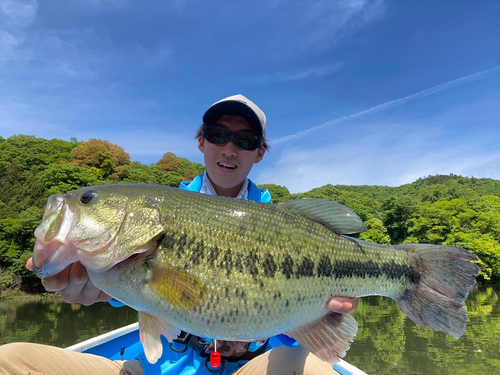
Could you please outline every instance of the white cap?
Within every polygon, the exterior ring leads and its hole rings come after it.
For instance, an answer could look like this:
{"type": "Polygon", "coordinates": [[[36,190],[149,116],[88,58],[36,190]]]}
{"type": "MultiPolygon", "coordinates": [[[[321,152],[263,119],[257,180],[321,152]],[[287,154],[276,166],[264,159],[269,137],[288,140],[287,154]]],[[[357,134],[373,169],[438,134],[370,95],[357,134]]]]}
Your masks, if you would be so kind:
{"type": "Polygon", "coordinates": [[[208,124],[212,124],[225,114],[239,114],[244,116],[249,122],[252,127],[260,132],[265,139],[266,135],[266,117],[263,111],[254,103],[243,95],[239,94],[222,99],[216,102],[210,106],[203,116],[203,123],[208,124]]]}

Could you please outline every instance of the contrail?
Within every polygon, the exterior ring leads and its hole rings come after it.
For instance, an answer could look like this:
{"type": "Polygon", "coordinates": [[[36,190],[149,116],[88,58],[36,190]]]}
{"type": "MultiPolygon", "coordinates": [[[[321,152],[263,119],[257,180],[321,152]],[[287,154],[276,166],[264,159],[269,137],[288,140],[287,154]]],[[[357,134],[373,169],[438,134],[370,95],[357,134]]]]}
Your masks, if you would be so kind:
{"type": "Polygon", "coordinates": [[[331,120],[327,122],[281,138],[271,141],[270,144],[274,145],[285,142],[333,125],[357,118],[379,111],[394,107],[408,102],[462,85],[474,82],[495,74],[500,70],[500,65],[493,68],[475,73],[470,75],[447,82],[419,92],[402,98],[384,103],[356,113],[331,120]]]}

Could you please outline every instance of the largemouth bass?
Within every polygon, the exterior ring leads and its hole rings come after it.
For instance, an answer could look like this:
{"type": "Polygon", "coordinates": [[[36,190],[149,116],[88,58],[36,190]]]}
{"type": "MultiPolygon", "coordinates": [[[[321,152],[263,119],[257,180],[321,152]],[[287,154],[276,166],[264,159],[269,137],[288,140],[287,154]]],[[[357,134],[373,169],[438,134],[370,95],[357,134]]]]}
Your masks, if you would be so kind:
{"type": "Polygon", "coordinates": [[[379,295],[392,297],[404,313],[417,324],[459,338],[465,331],[467,316],[463,303],[474,284],[480,267],[473,263],[478,258],[458,247],[415,244],[388,246],[365,242],[345,235],[366,230],[362,221],[351,209],[332,201],[317,199],[304,199],[276,204],[268,204],[200,194],[162,186],[138,184],[87,187],[62,195],[50,196],[41,225],[35,230],[36,242],[33,256],[35,273],[42,278],[58,273],[71,263],[79,261],[86,267],[93,283],[108,294],[139,311],[140,335],[148,360],[153,363],[162,355],[161,333],[171,342],[180,330],[201,336],[225,340],[258,341],[284,332],[323,360],[333,363],[346,353],[358,329],[356,321],[348,314],[334,314],[327,310],[326,303],[331,296],[357,297],[379,295]]]}

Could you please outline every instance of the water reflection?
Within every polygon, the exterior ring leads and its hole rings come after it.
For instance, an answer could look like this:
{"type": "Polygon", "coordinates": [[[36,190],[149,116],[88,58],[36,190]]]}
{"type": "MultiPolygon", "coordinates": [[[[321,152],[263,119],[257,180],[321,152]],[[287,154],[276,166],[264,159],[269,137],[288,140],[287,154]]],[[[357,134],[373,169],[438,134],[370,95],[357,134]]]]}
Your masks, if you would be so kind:
{"type": "MultiPolygon", "coordinates": [[[[497,373],[500,366],[500,306],[499,302],[500,286],[480,288],[472,293],[466,302],[469,318],[465,335],[457,340],[440,332],[436,333],[427,328],[417,326],[403,315],[391,299],[379,297],[371,297],[362,299],[358,310],[353,314],[359,324],[359,332],[345,359],[369,374],[448,374],[497,373]]],[[[114,308],[104,302],[87,307],[75,304],[67,304],[58,299],[26,300],[18,299],[0,301],[0,344],[17,341],[25,341],[49,344],[64,347],[133,322],[137,321],[137,312],[126,307],[114,308]]]]}
{"type": "Polygon", "coordinates": [[[345,359],[369,374],[449,374],[496,373],[500,367],[500,306],[498,302],[500,286],[495,287],[482,287],[472,293],[466,301],[466,305],[469,317],[465,334],[458,340],[440,332],[434,332],[427,328],[417,326],[402,314],[392,300],[380,297],[373,297],[362,299],[359,309],[353,314],[360,325],[359,332],[345,359]]]}
{"type": "Polygon", "coordinates": [[[20,341],[50,344],[60,347],[66,347],[71,345],[130,323],[137,321],[137,312],[127,307],[115,308],[106,303],[100,303],[90,306],[83,306],[79,304],[65,304],[61,299],[48,297],[40,299],[10,299],[0,301],[0,344],[11,342],[20,341]]]}

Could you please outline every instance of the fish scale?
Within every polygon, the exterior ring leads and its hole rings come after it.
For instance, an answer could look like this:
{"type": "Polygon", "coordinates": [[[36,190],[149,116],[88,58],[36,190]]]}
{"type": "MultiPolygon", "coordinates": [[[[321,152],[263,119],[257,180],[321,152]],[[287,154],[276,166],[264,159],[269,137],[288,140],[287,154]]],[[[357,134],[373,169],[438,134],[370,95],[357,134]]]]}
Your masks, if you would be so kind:
{"type": "Polygon", "coordinates": [[[257,340],[284,333],[294,338],[323,360],[334,362],[344,355],[357,331],[357,324],[349,314],[330,314],[325,305],[331,296],[360,297],[370,295],[381,295],[393,298],[404,313],[416,323],[459,337],[463,334],[467,317],[463,304],[478,275],[478,266],[471,262],[478,259],[465,250],[450,246],[408,244],[393,246],[373,244],[346,236],[367,229],[352,210],[335,202],[308,198],[274,205],[200,194],[161,186],[139,184],[86,187],[62,196],[51,197],[42,223],[35,233],[37,238],[34,254],[35,271],[42,278],[61,271],[68,262],[78,260],[86,266],[92,282],[108,294],[139,311],[141,337],[148,360],[155,362],[161,355],[160,333],[171,340],[179,329],[196,335],[226,340],[257,340]]]}

